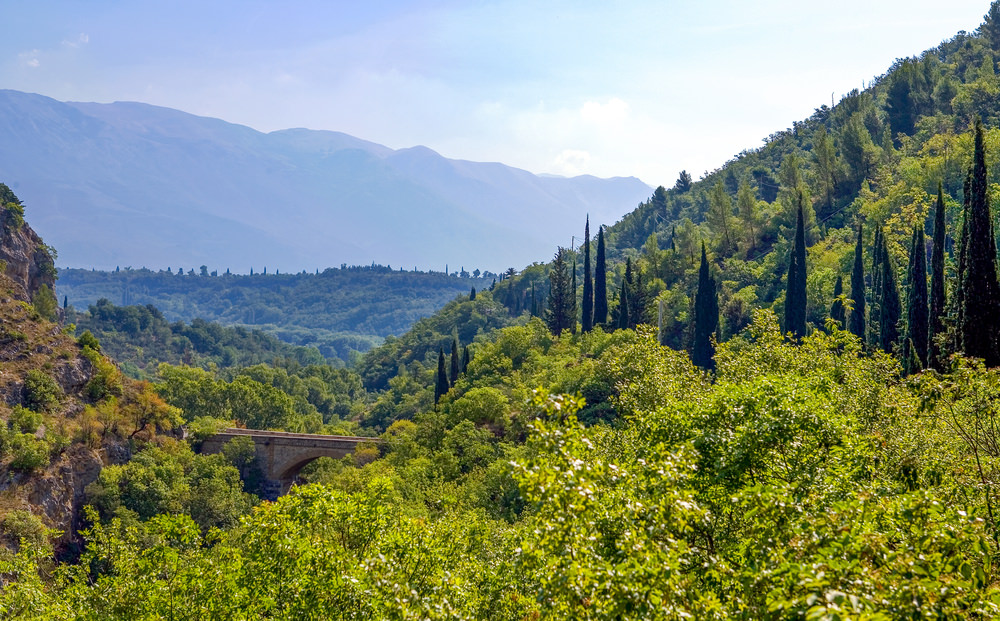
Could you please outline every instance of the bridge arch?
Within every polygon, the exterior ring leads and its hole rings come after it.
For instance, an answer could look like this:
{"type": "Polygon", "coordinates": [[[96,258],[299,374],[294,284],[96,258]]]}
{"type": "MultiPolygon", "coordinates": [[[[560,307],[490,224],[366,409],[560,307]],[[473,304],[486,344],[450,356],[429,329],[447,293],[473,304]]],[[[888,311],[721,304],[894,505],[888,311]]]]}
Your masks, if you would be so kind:
{"type": "Polygon", "coordinates": [[[248,436],[252,438],[255,446],[257,460],[265,478],[265,497],[272,500],[288,492],[297,475],[306,464],[320,457],[342,458],[354,452],[358,445],[378,443],[380,439],[367,437],[334,436],[239,429],[227,429],[203,441],[201,452],[209,454],[221,452],[223,446],[236,437],[248,436]]]}

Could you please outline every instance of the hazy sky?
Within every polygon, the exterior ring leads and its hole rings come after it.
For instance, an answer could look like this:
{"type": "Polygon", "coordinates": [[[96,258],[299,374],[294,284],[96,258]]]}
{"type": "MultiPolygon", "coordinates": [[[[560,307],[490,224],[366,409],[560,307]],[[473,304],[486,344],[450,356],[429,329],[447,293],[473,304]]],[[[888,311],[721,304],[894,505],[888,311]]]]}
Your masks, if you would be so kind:
{"type": "Polygon", "coordinates": [[[0,86],[72,101],[141,101],[244,124],[263,131],[294,127],[341,131],[395,148],[424,144],[448,157],[508,163],[538,173],[638,176],[651,185],[671,185],[682,168],[697,177],[765,138],[885,71],[896,58],[919,53],[962,30],[974,31],[988,8],[988,0],[791,2],[725,0],[640,2],[596,1],[377,1],[285,0],[61,1],[4,2],[4,36],[0,38],[0,86]]]}

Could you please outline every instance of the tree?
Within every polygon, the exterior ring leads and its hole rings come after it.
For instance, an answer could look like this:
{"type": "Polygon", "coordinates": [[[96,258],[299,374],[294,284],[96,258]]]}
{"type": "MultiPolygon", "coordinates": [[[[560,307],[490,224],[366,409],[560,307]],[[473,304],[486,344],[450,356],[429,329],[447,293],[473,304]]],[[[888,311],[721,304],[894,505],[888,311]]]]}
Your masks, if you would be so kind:
{"type": "Polygon", "coordinates": [[[835,285],[834,292],[834,300],[831,306],[830,314],[830,318],[837,322],[840,328],[843,329],[846,327],[846,311],[843,299],[843,283],[842,276],[838,275],[835,285]]]}
{"type": "Polygon", "coordinates": [[[909,374],[915,373],[927,366],[928,354],[928,297],[926,267],[926,246],[923,225],[921,224],[914,228],[910,250],[910,262],[907,279],[907,330],[903,345],[903,359],[905,371],[909,374]]]}
{"type": "Polygon", "coordinates": [[[984,16],[984,21],[979,30],[980,34],[985,38],[988,44],[993,51],[1000,51],[1000,2],[995,1],[991,3],[989,10],[984,16]]]}
{"type": "Polygon", "coordinates": [[[784,311],[785,324],[784,331],[792,334],[794,338],[801,339],[806,333],[806,254],[805,250],[803,212],[800,204],[798,212],[795,231],[789,263],[784,311]]]}
{"type": "Polygon", "coordinates": [[[749,258],[755,253],[759,226],[758,225],[757,201],[754,190],[745,177],[740,184],[737,196],[737,207],[745,238],[745,253],[749,258]]]}
{"type": "Polygon", "coordinates": [[[851,286],[850,297],[853,303],[850,315],[849,331],[864,342],[865,338],[865,288],[863,264],[862,237],[862,228],[859,223],[855,254],[854,264],[851,276],[851,286]]]}
{"type": "Polygon", "coordinates": [[[975,124],[975,143],[968,215],[968,234],[965,271],[960,276],[964,299],[964,310],[959,330],[962,349],[966,355],[983,359],[988,368],[1000,365],[1000,289],[997,278],[996,247],[988,196],[988,185],[982,124],[977,117],[975,124]]]}
{"type": "Polygon", "coordinates": [[[629,299],[627,279],[623,278],[619,297],[618,320],[618,329],[625,329],[629,328],[629,320],[630,316],[629,305],[629,299]]]}
{"type": "Polygon", "coordinates": [[[594,321],[594,285],[591,274],[590,242],[589,223],[589,215],[586,220],[585,228],[584,251],[584,276],[582,310],[582,316],[581,320],[583,333],[591,331],[594,321]]]}
{"type": "Polygon", "coordinates": [[[883,305],[882,297],[883,293],[882,280],[883,276],[882,263],[882,239],[883,235],[881,226],[876,225],[873,236],[872,247],[872,263],[871,272],[872,276],[871,303],[869,314],[869,342],[873,349],[881,349],[880,332],[882,325],[881,317],[883,305]]]}
{"type": "Polygon", "coordinates": [[[569,298],[570,305],[569,318],[569,327],[571,334],[576,334],[577,328],[577,303],[576,299],[577,285],[577,264],[575,256],[574,258],[571,273],[572,274],[569,298]]]}
{"type": "Polygon", "coordinates": [[[902,312],[895,270],[888,252],[886,236],[882,233],[879,237],[881,247],[879,251],[881,275],[879,281],[881,291],[879,297],[880,304],[879,323],[879,345],[884,352],[891,354],[899,339],[899,324],[902,312]]]}
{"type": "Polygon", "coordinates": [[[571,290],[571,280],[567,263],[568,250],[561,247],[557,251],[549,274],[550,288],[548,299],[548,307],[545,311],[546,321],[551,332],[557,336],[561,334],[563,330],[570,328],[571,322],[576,320],[573,314],[573,300],[574,294],[571,290]]]}
{"type": "Polygon", "coordinates": [[[938,343],[940,335],[944,333],[944,318],[947,306],[945,287],[945,241],[946,237],[945,222],[945,209],[942,184],[939,182],[937,203],[935,207],[931,265],[931,283],[929,303],[928,340],[928,366],[943,371],[942,353],[938,343]]]}
{"type": "Polygon", "coordinates": [[[594,286],[594,313],[593,324],[602,324],[606,323],[608,318],[607,295],[606,266],[605,243],[604,239],[603,226],[600,226],[598,234],[598,243],[595,267],[594,286]]]}
{"type": "Polygon", "coordinates": [[[442,396],[448,392],[450,387],[445,369],[445,359],[443,349],[439,348],[438,369],[436,379],[434,401],[436,405],[442,396]]]}
{"type": "Polygon", "coordinates": [[[449,386],[453,387],[457,381],[459,373],[459,357],[457,340],[453,339],[451,348],[449,382],[449,386]]]}
{"type": "Polygon", "coordinates": [[[470,301],[474,301],[476,298],[476,290],[474,286],[471,289],[469,299],[470,301]]]}
{"type": "Polygon", "coordinates": [[[835,145],[826,130],[825,126],[821,125],[814,135],[812,153],[816,166],[816,174],[822,193],[822,206],[821,215],[826,216],[833,212],[833,202],[837,189],[840,165],[837,157],[835,145]]]}
{"type": "Polygon", "coordinates": [[[467,371],[470,360],[470,355],[469,346],[465,345],[463,348],[462,371],[463,373],[467,371]]]}
{"type": "Polygon", "coordinates": [[[686,193],[692,188],[692,177],[686,170],[682,170],[675,184],[674,189],[680,193],[686,193]]]}
{"type": "Polygon", "coordinates": [[[718,300],[715,282],[710,273],[706,250],[703,242],[699,273],[698,288],[695,299],[694,322],[694,339],[691,357],[694,364],[702,369],[715,370],[714,354],[715,350],[711,337],[718,331],[719,313],[718,300]]]}
{"type": "Polygon", "coordinates": [[[725,254],[729,254],[733,248],[733,239],[731,222],[732,218],[732,202],[724,187],[723,183],[720,179],[712,188],[709,195],[709,207],[706,213],[706,220],[719,240],[719,249],[725,254]]]}

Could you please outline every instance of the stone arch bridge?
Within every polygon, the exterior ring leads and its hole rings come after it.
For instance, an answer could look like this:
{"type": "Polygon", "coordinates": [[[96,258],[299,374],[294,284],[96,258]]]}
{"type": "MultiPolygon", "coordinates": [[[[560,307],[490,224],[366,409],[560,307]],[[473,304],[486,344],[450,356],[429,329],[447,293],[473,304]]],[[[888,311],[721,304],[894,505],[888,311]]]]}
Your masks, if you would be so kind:
{"type": "Polygon", "coordinates": [[[252,438],[255,444],[257,461],[265,478],[264,494],[267,499],[273,500],[289,491],[298,474],[305,465],[320,457],[342,458],[354,452],[358,445],[380,443],[379,438],[353,437],[280,432],[232,428],[228,428],[208,438],[202,443],[201,452],[207,454],[220,453],[224,445],[235,438],[247,436],[252,438]]]}

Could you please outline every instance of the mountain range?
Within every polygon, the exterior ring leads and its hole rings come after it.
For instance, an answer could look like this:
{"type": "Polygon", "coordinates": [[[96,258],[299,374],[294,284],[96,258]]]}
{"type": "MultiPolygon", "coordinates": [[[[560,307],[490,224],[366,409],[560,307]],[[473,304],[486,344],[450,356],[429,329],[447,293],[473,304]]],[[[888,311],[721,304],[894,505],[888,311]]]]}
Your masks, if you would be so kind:
{"type": "Polygon", "coordinates": [[[651,188],[636,178],[555,177],[537,175],[501,164],[451,160],[423,146],[397,150],[337,132],[292,129],[263,133],[251,128],[141,103],[69,103],[18,91],[0,90],[0,181],[9,185],[27,206],[29,219],[45,240],[59,250],[59,265],[105,269],[129,266],[196,268],[203,264],[220,271],[310,270],[343,264],[377,264],[444,271],[445,267],[499,271],[552,255],[557,245],[569,246],[589,213],[593,223],[612,223],[651,193],[651,188]]]}

